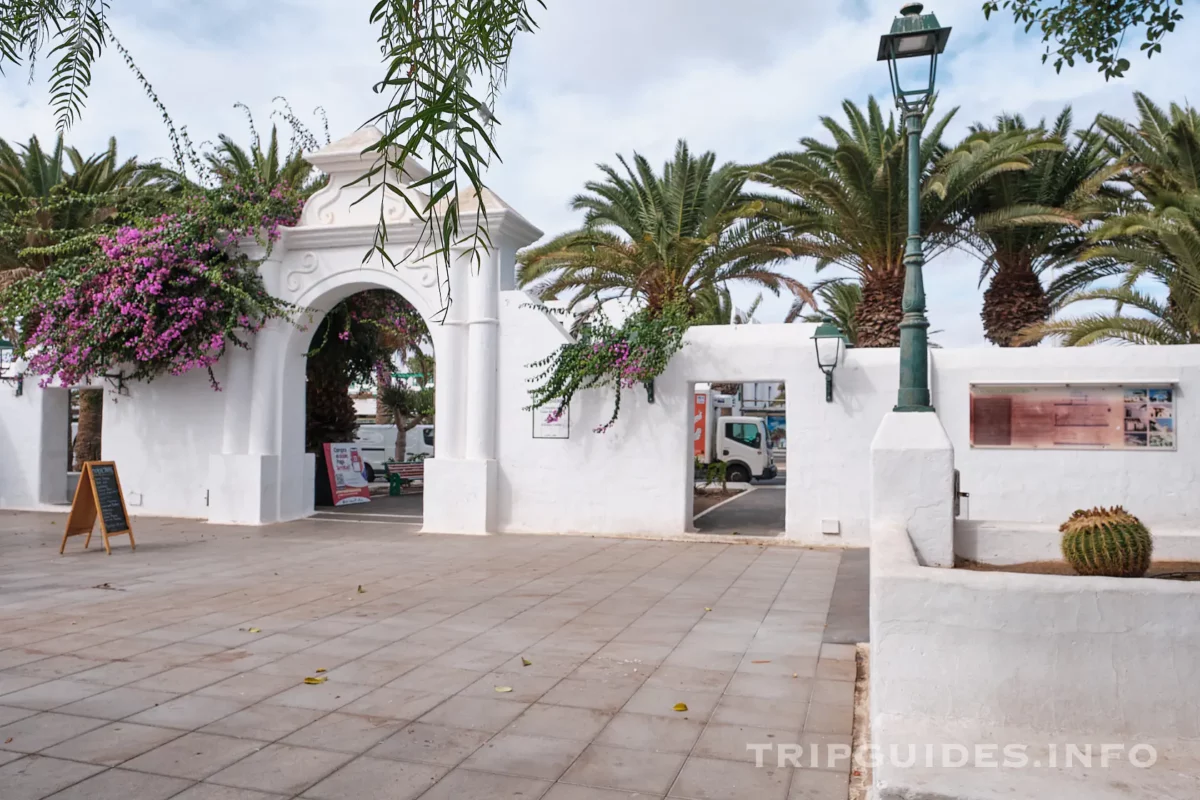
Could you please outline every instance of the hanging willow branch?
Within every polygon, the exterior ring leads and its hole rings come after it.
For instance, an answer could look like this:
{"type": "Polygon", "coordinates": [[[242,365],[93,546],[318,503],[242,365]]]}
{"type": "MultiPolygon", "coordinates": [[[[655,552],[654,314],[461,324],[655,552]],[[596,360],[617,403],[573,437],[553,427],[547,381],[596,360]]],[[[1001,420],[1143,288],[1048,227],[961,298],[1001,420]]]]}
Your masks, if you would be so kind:
{"type": "Polygon", "coordinates": [[[544,7],[544,0],[379,0],[371,12],[371,21],[380,26],[379,43],[388,70],[385,78],[374,86],[376,93],[387,96],[387,106],[371,120],[384,132],[380,141],[369,149],[381,157],[372,170],[361,179],[372,181],[372,192],[379,192],[380,217],[373,246],[366,259],[378,254],[389,263],[384,205],[389,195],[401,198],[425,225],[418,243],[446,269],[439,274],[440,296],[445,307],[451,302],[448,277],[452,247],[466,246],[477,264],[489,246],[482,174],[493,155],[499,157],[493,140],[496,122],[493,112],[497,95],[504,84],[515,36],[536,27],[530,7],[544,7]],[[429,159],[430,175],[408,185],[425,195],[419,198],[401,191],[406,160],[419,154],[429,159]],[[468,183],[472,197],[465,204],[460,181],[468,183]],[[463,225],[464,212],[474,214],[473,224],[463,225]]]}
{"type": "MultiPolygon", "coordinates": [[[[449,306],[449,267],[452,247],[467,247],[477,264],[490,245],[486,227],[482,175],[493,156],[499,158],[493,139],[495,101],[505,81],[516,34],[535,29],[532,9],[545,7],[545,0],[378,0],[369,17],[379,30],[378,40],[386,73],[373,87],[387,105],[370,120],[381,128],[384,137],[371,149],[381,158],[364,178],[379,195],[380,217],[369,259],[377,254],[393,266],[396,260],[387,253],[388,236],[383,210],[388,194],[400,197],[425,224],[417,247],[424,248],[423,256],[438,258],[442,303],[449,306]],[[422,194],[416,197],[401,191],[406,159],[419,156],[428,160],[431,174],[412,185],[422,194]]],[[[52,101],[60,130],[70,127],[80,116],[90,83],[92,65],[100,56],[106,39],[115,45],[165,118],[165,109],[109,26],[110,0],[0,0],[0,67],[28,64],[31,71],[40,52],[47,49],[56,60],[51,73],[52,101]]],[[[184,130],[170,132],[177,163],[193,153],[184,130]]]]}

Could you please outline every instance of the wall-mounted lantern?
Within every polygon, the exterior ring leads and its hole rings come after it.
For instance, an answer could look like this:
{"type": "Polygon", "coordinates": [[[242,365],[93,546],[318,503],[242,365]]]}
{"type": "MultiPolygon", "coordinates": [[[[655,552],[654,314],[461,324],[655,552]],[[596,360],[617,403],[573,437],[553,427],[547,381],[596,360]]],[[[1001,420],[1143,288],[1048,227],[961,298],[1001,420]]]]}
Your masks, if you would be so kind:
{"type": "Polygon", "coordinates": [[[817,328],[812,338],[815,346],[818,365],[826,377],[826,402],[833,402],[833,373],[840,361],[842,349],[847,343],[846,336],[831,318],[826,317],[817,328]]]}

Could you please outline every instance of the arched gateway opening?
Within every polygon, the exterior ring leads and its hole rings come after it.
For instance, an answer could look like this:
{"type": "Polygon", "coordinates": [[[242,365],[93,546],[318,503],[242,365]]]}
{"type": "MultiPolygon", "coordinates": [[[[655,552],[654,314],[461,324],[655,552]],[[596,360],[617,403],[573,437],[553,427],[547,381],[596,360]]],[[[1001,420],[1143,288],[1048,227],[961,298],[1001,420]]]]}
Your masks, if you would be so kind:
{"type": "MultiPolygon", "coordinates": [[[[409,425],[416,422],[406,410],[395,420],[392,409],[378,394],[385,379],[398,391],[406,379],[390,377],[413,358],[413,347],[419,347],[423,355],[434,356],[439,326],[420,314],[411,340],[403,341],[388,324],[397,312],[406,318],[414,308],[400,291],[375,285],[364,289],[352,282],[318,300],[317,305],[332,309],[323,315],[312,311],[312,322],[289,341],[289,367],[284,375],[283,400],[286,414],[282,434],[286,462],[299,443],[303,459],[314,460],[314,482],[306,486],[312,496],[302,499],[302,511],[311,507],[317,517],[342,521],[387,522],[417,530],[422,527],[424,491],[423,461],[411,463],[422,470],[417,492],[406,478],[403,494],[390,494],[385,461],[405,461],[409,454],[404,439],[409,425]],[[355,443],[362,431],[365,440],[355,451],[362,459],[366,488],[371,498],[370,503],[337,507],[325,463],[324,443],[355,443]],[[359,427],[351,394],[353,385],[371,385],[374,403],[384,405],[380,424],[359,427]],[[378,439],[379,446],[366,449],[378,439]]],[[[405,393],[414,397],[418,390],[412,389],[405,393]]],[[[435,376],[427,383],[436,387],[435,376]]]]}
{"type": "MultiPolygon", "coordinates": [[[[491,247],[481,258],[453,249],[448,275],[416,248],[424,227],[401,197],[368,193],[371,184],[359,180],[374,165],[376,156],[362,152],[381,138],[376,128],[365,128],[307,157],[330,181],[307,202],[298,225],[286,230],[260,268],[268,288],[275,295],[309,311],[307,326],[275,321],[258,334],[251,349],[229,355],[222,450],[210,463],[211,522],[266,523],[312,516],[317,459],[305,449],[305,409],[307,356],[317,324],[337,303],[359,292],[382,289],[396,293],[415,309],[429,330],[436,359],[436,454],[424,464],[424,531],[446,533],[483,533],[496,530],[496,446],[499,294],[514,285],[515,252],[542,234],[490,192],[482,196],[491,247]],[[387,222],[393,266],[376,257],[364,263],[381,213],[387,222]]],[[[415,162],[408,162],[402,182],[389,175],[387,181],[407,186],[429,174],[415,162]]],[[[476,198],[464,198],[460,208],[466,228],[474,218],[476,198]]],[[[419,209],[427,200],[419,191],[405,188],[419,209]]]]}

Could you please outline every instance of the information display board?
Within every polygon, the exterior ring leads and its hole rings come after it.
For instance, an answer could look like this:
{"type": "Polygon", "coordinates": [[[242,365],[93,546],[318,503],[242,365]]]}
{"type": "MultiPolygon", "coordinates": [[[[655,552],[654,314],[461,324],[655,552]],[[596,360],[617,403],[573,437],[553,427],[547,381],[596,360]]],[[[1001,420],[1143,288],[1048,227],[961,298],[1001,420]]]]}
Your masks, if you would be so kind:
{"type": "Polygon", "coordinates": [[[972,385],[971,390],[971,444],[973,448],[1155,450],[1176,449],[1176,388],[1172,385],[1065,385],[972,385]]]}

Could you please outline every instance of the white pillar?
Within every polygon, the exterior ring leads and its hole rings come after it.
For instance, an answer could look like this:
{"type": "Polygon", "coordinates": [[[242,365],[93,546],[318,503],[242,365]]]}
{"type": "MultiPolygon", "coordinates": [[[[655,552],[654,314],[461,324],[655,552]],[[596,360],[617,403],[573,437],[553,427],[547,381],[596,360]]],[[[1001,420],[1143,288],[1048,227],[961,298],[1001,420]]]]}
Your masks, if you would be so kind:
{"type": "Polygon", "coordinates": [[[466,329],[469,299],[468,277],[470,266],[470,255],[457,254],[452,260],[449,269],[449,285],[451,302],[444,317],[440,339],[435,347],[436,369],[435,409],[437,430],[434,457],[446,459],[463,459],[465,451],[466,427],[465,423],[466,397],[470,390],[467,381],[466,329]]]}
{"type": "MultiPolygon", "coordinates": [[[[247,452],[249,423],[249,416],[247,412],[251,405],[254,362],[252,351],[230,345],[227,349],[224,357],[228,365],[223,391],[224,409],[222,454],[241,454],[247,452]]],[[[255,348],[255,343],[252,339],[250,346],[255,348]]]]}
{"type": "Polygon", "coordinates": [[[467,370],[466,442],[465,457],[470,460],[489,460],[495,458],[499,305],[498,285],[499,253],[493,252],[488,254],[479,267],[469,278],[468,307],[467,370]]]}
{"type": "Polygon", "coordinates": [[[908,412],[890,412],[884,418],[871,445],[871,524],[896,524],[904,526],[921,563],[926,566],[949,567],[954,566],[954,458],[953,447],[936,413],[908,412]]]}
{"type": "MultiPolygon", "coordinates": [[[[253,377],[249,413],[248,452],[252,455],[278,455],[279,447],[277,432],[281,414],[280,393],[286,337],[278,321],[271,321],[256,336],[253,353],[253,377]]],[[[292,323],[283,321],[286,326],[292,323]]]]}

